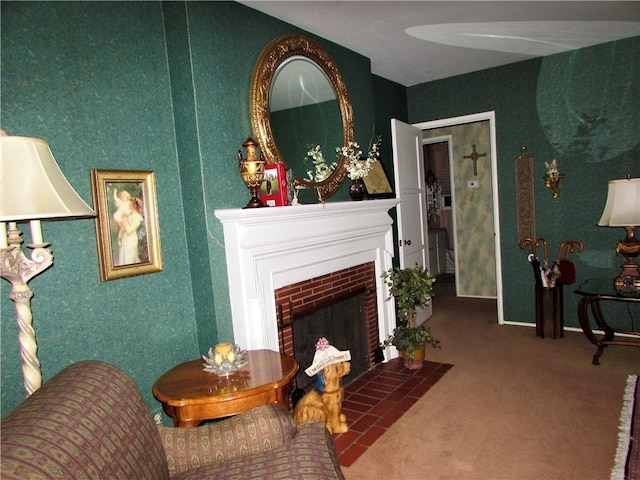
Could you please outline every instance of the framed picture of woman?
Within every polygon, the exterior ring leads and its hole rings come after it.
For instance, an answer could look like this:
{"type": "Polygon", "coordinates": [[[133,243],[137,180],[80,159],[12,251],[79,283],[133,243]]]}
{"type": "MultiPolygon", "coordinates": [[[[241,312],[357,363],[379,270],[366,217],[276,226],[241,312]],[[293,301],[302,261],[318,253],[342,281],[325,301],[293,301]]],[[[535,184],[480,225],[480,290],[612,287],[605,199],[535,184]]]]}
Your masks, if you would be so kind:
{"type": "Polygon", "coordinates": [[[100,275],[101,282],[162,271],[162,267],[154,171],[134,171],[91,169],[92,196],[96,213],[96,233],[100,275]]]}

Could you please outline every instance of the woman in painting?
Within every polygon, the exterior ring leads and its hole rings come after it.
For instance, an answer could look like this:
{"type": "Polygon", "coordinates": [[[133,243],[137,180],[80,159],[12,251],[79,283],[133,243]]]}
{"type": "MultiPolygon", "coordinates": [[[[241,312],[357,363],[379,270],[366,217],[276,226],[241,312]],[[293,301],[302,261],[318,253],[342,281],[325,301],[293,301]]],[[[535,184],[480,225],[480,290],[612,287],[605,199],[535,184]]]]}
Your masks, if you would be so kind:
{"type": "Polygon", "coordinates": [[[138,246],[139,240],[138,235],[138,231],[143,223],[144,219],[142,215],[142,200],[133,196],[130,200],[130,205],[131,213],[123,217],[120,223],[120,231],[118,236],[120,240],[119,244],[118,261],[118,265],[125,265],[139,263],[141,262],[138,251],[138,246]]]}

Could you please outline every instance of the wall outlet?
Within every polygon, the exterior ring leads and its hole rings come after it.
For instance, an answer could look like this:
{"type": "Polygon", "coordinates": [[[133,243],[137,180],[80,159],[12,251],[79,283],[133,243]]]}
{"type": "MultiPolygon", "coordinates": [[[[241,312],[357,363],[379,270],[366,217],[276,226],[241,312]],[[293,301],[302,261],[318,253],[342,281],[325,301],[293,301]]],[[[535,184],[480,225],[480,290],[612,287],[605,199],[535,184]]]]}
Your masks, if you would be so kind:
{"type": "Polygon", "coordinates": [[[470,189],[477,188],[479,187],[479,183],[478,180],[468,180],[467,183],[467,188],[470,189]]]}

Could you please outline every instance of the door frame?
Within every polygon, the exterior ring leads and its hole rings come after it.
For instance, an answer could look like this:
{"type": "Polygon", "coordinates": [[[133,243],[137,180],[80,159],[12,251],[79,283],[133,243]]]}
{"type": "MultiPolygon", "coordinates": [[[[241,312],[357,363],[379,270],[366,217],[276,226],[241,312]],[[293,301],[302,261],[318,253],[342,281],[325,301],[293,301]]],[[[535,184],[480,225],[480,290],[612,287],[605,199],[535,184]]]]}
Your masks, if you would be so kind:
{"type": "Polygon", "coordinates": [[[452,228],[452,242],[454,253],[454,275],[456,290],[458,293],[458,253],[457,238],[455,200],[455,183],[453,173],[453,163],[452,144],[453,140],[452,135],[445,135],[435,137],[423,138],[422,143],[423,145],[427,145],[437,143],[447,143],[447,154],[450,177],[451,195],[451,206],[452,228]]]}
{"type": "MultiPolygon", "coordinates": [[[[495,118],[495,110],[473,114],[447,118],[425,122],[414,123],[411,125],[423,131],[432,129],[455,126],[482,121],[488,121],[491,150],[490,161],[491,167],[493,206],[494,238],[494,244],[496,276],[496,295],[498,324],[504,324],[503,286],[502,278],[501,243],[497,170],[497,148],[495,118]]],[[[456,252],[456,289],[457,287],[457,256],[456,227],[454,222],[454,252],[456,252]]],[[[452,206],[455,206],[454,202],[456,198],[452,198],[452,206]]]]}

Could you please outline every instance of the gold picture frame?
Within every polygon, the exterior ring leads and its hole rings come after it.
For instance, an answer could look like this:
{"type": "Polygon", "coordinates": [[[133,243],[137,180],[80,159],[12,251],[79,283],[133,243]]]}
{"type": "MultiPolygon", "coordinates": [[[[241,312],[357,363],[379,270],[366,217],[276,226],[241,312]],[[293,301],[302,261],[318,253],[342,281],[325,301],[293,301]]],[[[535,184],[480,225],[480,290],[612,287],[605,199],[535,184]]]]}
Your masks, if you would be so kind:
{"type": "Polygon", "coordinates": [[[162,265],[154,171],[137,171],[90,169],[93,202],[96,213],[96,234],[100,276],[101,282],[133,276],[153,273],[162,271],[162,265]]]}
{"type": "Polygon", "coordinates": [[[367,190],[367,198],[391,198],[396,197],[383,167],[380,161],[378,161],[371,163],[371,168],[367,176],[363,177],[364,184],[367,190]]]}

